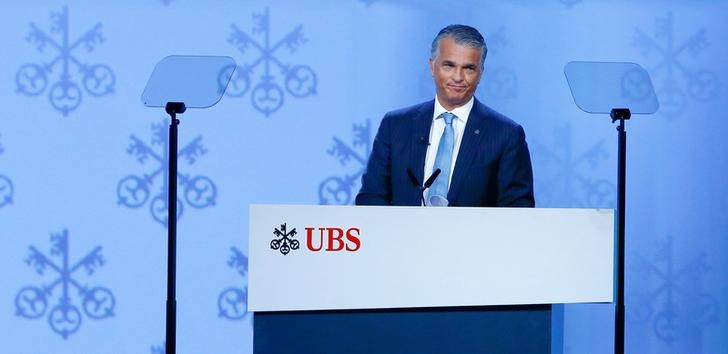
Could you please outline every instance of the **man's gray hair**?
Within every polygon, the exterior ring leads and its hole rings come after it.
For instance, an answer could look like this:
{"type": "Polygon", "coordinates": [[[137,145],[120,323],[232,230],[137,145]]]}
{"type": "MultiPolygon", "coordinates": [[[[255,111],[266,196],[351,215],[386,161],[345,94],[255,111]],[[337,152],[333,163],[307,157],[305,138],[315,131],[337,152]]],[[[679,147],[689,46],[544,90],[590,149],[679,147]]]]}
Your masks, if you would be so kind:
{"type": "Polygon", "coordinates": [[[434,62],[438,56],[440,43],[443,38],[450,37],[458,44],[473,48],[482,50],[481,61],[481,67],[483,66],[487,51],[487,47],[484,39],[477,29],[468,25],[453,24],[442,29],[433,40],[431,50],[431,58],[434,62]]]}

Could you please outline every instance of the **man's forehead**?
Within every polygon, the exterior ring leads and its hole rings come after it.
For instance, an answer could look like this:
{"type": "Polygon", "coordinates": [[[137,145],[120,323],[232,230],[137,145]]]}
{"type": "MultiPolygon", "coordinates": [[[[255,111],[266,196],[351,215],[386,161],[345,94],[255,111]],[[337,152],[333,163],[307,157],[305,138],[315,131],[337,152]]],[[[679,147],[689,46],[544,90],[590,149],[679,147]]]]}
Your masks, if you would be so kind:
{"type": "Polygon", "coordinates": [[[448,42],[441,42],[438,58],[444,61],[451,61],[455,62],[472,61],[479,63],[482,55],[482,49],[478,48],[474,48],[465,44],[456,43],[452,38],[445,38],[451,40],[448,42]]]}

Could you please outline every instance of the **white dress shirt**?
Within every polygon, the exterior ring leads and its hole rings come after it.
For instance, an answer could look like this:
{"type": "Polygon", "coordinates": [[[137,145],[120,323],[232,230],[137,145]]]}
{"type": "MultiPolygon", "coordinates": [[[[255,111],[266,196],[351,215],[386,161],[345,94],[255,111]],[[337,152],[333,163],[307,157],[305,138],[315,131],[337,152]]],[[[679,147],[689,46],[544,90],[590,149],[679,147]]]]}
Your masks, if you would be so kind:
{"type": "MultiPolygon", "coordinates": [[[[441,114],[448,111],[439,103],[439,100],[436,95],[434,105],[433,122],[430,129],[429,141],[424,168],[424,175],[423,179],[426,180],[432,175],[434,165],[440,140],[446,125],[443,118],[438,118],[441,114]]],[[[450,169],[448,188],[452,179],[454,167],[456,163],[458,154],[467,120],[474,104],[474,98],[472,98],[464,105],[456,108],[449,112],[457,116],[453,120],[453,127],[455,136],[454,147],[450,169]]]]}

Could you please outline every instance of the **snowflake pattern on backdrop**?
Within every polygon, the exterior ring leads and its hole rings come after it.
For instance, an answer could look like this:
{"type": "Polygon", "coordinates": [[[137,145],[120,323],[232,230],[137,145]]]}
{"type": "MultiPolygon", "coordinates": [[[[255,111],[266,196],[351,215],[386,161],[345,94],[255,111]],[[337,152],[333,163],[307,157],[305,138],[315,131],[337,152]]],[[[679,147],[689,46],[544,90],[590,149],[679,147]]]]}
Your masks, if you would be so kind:
{"type": "MultiPolygon", "coordinates": [[[[252,36],[246,33],[233,24],[231,34],[227,41],[237,48],[244,57],[252,51],[257,51],[257,56],[250,58],[245,57],[240,62],[246,61],[248,64],[240,64],[232,76],[226,94],[232,97],[243,97],[251,87],[254,75],[260,74],[260,81],[253,88],[251,94],[251,102],[254,108],[268,117],[282,107],[284,103],[285,92],[294,97],[299,98],[304,98],[316,93],[317,85],[317,77],[314,71],[307,65],[290,65],[283,62],[279,55],[279,50],[285,47],[291,55],[307,41],[302,32],[303,25],[299,25],[277,42],[271,44],[270,12],[268,8],[262,13],[253,13],[252,36]],[[274,71],[277,67],[279,74],[284,76],[284,82],[285,91],[277,81],[274,71]],[[262,43],[255,39],[255,35],[264,37],[262,43]]],[[[221,74],[221,80],[226,76],[221,74]]]]}
{"type": "Polygon", "coordinates": [[[69,14],[68,7],[63,7],[62,12],[51,12],[51,19],[50,34],[39,29],[34,23],[30,24],[31,29],[25,40],[35,45],[37,50],[42,53],[49,47],[55,52],[55,56],[49,60],[40,64],[28,63],[21,66],[16,75],[16,82],[17,92],[29,96],[38,96],[45,92],[55,73],[58,81],[54,82],[48,91],[49,100],[53,108],[66,116],[80,106],[82,99],[82,90],[78,83],[79,78],[87,94],[98,97],[113,94],[116,79],[110,67],[104,64],[91,64],[85,63],[75,54],[77,50],[83,48],[88,54],[104,41],[101,31],[101,23],[98,23],[75,41],[70,41],[69,14]],[[52,34],[60,34],[60,43],[55,39],[52,34]]]}
{"type": "MultiPolygon", "coordinates": [[[[243,320],[248,316],[247,305],[247,300],[248,296],[247,285],[240,286],[231,286],[221,292],[218,298],[217,304],[219,317],[231,320],[243,320]]],[[[243,279],[247,279],[248,265],[248,259],[241,251],[234,247],[231,247],[232,254],[227,263],[228,266],[236,270],[243,279]]],[[[243,282],[248,283],[247,280],[243,282]]]]}
{"type": "Polygon", "coordinates": [[[537,165],[542,166],[541,175],[537,182],[542,188],[536,188],[543,193],[537,199],[541,206],[554,207],[614,207],[615,203],[614,196],[616,192],[616,188],[612,182],[590,176],[599,165],[608,159],[603,140],[598,141],[581,154],[575,156],[572,140],[571,125],[567,123],[557,127],[554,136],[554,143],[545,145],[536,142],[532,151],[534,159],[537,165]]]}
{"type": "Polygon", "coordinates": [[[706,260],[706,254],[701,254],[682,266],[678,266],[673,248],[673,238],[669,236],[663,241],[657,243],[655,258],[651,259],[638,255],[633,257],[631,269],[636,283],[641,284],[628,293],[627,318],[634,323],[650,323],[657,338],[668,344],[693,337],[700,341],[700,334],[707,326],[718,323],[719,311],[718,301],[704,290],[705,279],[711,269],[706,260]]]}
{"type": "MultiPolygon", "coordinates": [[[[145,143],[134,135],[130,137],[131,143],[127,149],[127,153],[136,157],[137,161],[143,165],[151,158],[154,169],[150,172],[139,175],[132,174],[125,177],[118,182],[117,191],[118,203],[129,208],[139,208],[145,205],[150,198],[155,181],[159,181],[158,193],[152,197],[149,206],[152,219],[167,227],[168,185],[168,133],[166,124],[162,122],[158,124],[152,124],[152,133],[151,146],[145,143]],[[160,147],[161,154],[155,151],[156,146],[160,147]]],[[[180,195],[177,200],[177,219],[181,218],[184,208],[183,200],[190,206],[199,210],[216,205],[217,189],[213,181],[205,176],[195,175],[178,172],[178,179],[180,195]]],[[[179,161],[185,161],[192,166],[201,156],[206,154],[207,150],[201,144],[202,136],[198,136],[185,146],[181,148],[177,154],[179,161]]]]}
{"type": "Polygon", "coordinates": [[[341,139],[333,136],[334,144],[327,152],[329,155],[337,159],[342,166],[348,166],[351,162],[354,166],[351,173],[338,176],[330,176],[320,183],[318,192],[319,204],[326,205],[346,205],[353,202],[353,195],[357,192],[361,177],[365,170],[371,147],[371,124],[368,119],[362,124],[354,124],[352,144],[348,145],[341,139]]]}
{"type": "MultiPolygon", "coordinates": [[[[14,189],[12,181],[10,178],[0,173],[0,208],[1,208],[7,205],[12,204],[13,200],[14,189]]],[[[0,141],[0,155],[4,154],[4,148],[0,141]]]]}
{"type": "Polygon", "coordinates": [[[116,302],[112,292],[106,287],[89,287],[78,280],[78,272],[84,271],[87,276],[93,275],[97,269],[103,266],[105,262],[101,254],[101,246],[97,247],[75,263],[71,264],[68,234],[67,229],[62,232],[51,234],[51,243],[50,256],[47,256],[34,247],[30,245],[30,254],[25,261],[27,265],[33,267],[38,274],[42,276],[52,273],[53,277],[48,279],[46,284],[39,286],[28,286],[21,289],[15,299],[16,316],[31,319],[39,319],[45,315],[56,289],[60,287],[60,293],[57,304],[49,311],[48,321],[52,330],[66,339],[80,328],[82,320],[82,313],[72,299],[74,293],[80,297],[81,306],[85,315],[91,319],[102,320],[113,316],[116,302]],[[53,257],[60,258],[60,263],[54,262],[53,257]]]}
{"type": "Polygon", "coordinates": [[[666,17],[657,17],[656,22],[656,30],[654,36],[650,36],[638,28],[631,44],[640,50],[643,55],[648,56],[656,55],[658,59],[657,63],[649,69],[651,75],[660,83],[656,89],[660,104],[660,111],[671,117],[680,113],[686,108],[689,98],[703,102],[718,99],[720,92],[720,80],[714,72],[706,69],[692,69],[686,62],[685,54],[689,54],[695,57],[708,47],[708,43],[705,29],[700,29],[691,35],[688,39],[681,43],[676,43],[674,27],[673,15],[670,11],[666,17]]]}

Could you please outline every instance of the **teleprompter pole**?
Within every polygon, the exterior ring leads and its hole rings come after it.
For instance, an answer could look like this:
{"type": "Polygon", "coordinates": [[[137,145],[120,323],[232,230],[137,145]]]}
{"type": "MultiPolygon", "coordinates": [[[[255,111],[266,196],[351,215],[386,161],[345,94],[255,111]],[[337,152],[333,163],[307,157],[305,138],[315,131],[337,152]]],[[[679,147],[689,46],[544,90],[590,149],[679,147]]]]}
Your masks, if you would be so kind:
{"type": "Polygon", "coordinates": [[[167,206],[168,212],[167,218],[168,224],[167,284],[166,315],[166,333],[165,348],[166,354],[176,354],[176,243],[177,205],[177,161],[178,139],[178,129],[179,121],[175,115],[186,112],[186,107],[184,103],[180,102],[167,102],[165,109],[170,116],[169,137],[169,146],[168,159],[169,163],[168,178],[168,202],[167,206]]]}
{"type": "Polygon", "coordinates": [[[624,301],[625,287],[625,229],[626,199],[626,141],[625,120],[630,119],[631,114],[630,110],[625,108],[617,109],[611,109],[610,115],[613,123],[619,121],[617,128],[618,134],[618,157],[617,206],[617,227],[618,231],[617,242],[617,272],[617,297],[615,305],[615,319],[614,354],[624,354],[625,324],[625,305],[624,301]]]}

